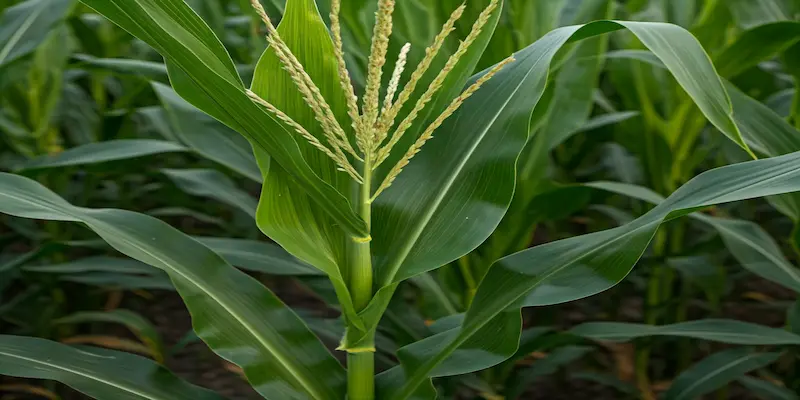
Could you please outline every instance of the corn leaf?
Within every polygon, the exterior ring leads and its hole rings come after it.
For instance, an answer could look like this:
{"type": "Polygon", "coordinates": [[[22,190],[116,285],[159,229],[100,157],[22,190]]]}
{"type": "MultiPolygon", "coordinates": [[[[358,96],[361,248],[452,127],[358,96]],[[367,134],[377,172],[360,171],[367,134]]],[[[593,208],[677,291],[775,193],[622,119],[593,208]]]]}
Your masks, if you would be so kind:
{"type": "Polygon", "coordinates": [[[17,166],[16,171],[54,168],[72,166],[85,165],[124,160],[165,153],[184,152],[189,149],[181,145],[171,142],[147,139],[122,139],[86,144],[52,155],[41,156],[27,161],[17,166]]]}
{"type": "Polygon", "coordinates": [[[572,334],[599,341],[626,342],[637,338],[655,336],[666,336],[685,337],[739,345],[795,345],[800,344],[800,336],[784,330],[734,320],[706,319],[659,326],[631,323],[603,322],[592,322],[579,325],[569,330],[572,334]]]}
{"type": "Polygon", "coordinates": [[[73,206],[36,182],[17,175],[0,174],[0,212],[24,218],[79,222],[85,224],[113,247],[128,256],[167,272],[192,313],[194,330],[220,356],[242,367],[250,383],[266,398],[337,399],[342,397],[345,381],[343,368],[299,318],[268,290],[254,279],[230,266],[219,256],[201,244],[159,220],[137,213],[111,209],[94,210],[73,206]],[[220,330],[221,323],[226,329],[220,330]]]}
{"type": "Polygon", "coordinates": [[[28,0],[5,9],[0,17],[0,71],[6,65],[20,58],[30,54],[41,44],[45,41],[54,26],[60,22],[72,8],[73,0],[28,0]]]}
{"type": "Polygon", "coordinates": [[[514,354],[492,344],[496,342],[518,343],[520,333],[512,331],[503,339],[497,330],[504,326],[519,326],[521,321],[518,307],[552,305],[580,299],[606,290],[620,282],[635,265],[664,221],[687,215],[698,209],[718,204],[800,190],[800,152],[787,155],[719,168],[702,174],[690,181],[645,215],[621,227],[549,243],[514,254],[496,262],[483,280],[461,326],[400,349],[397,353],[402,365],[381,375],[383,394],[392,399],[404,399],[416,394],[419,399],[431,395],[429,377],[459,374],[487,368],[514,354]]]}
{"type": "Polygon", "coordinates": [[[796,400],[800,398],[797,393],[790,389],[773,383],[763,379],[754,378],[749,376],[742,376],[737,381],[749,390],[763,399],[768,400],[796,400]]]}
{"type": "Polygon", "coordinates": [[[155,400],[220,400],[224,398],[205,389],[186,383],[158,364],[146,358],[122,352],[96,348],[86,348],[80,349],[38,338],[4,335],[0,335],[0,374],[27,378],[56,380],[98,400],[140,399],[155,400]]]}
{"type": "Polygon", "coordinates": [[[745,374],[751,371],[765,367],[779,359],[780,353],[754,353],[749,349],[741,348],[723,351],[715,354],[701,361],[679,375],[664,395],[664,400],[687,400],[696,399],[716,390],[740,378],[745,374]]]}
{"type": "Polygon", "coordinates": [[[256,152],[266,153],[292,177],[314,202],[315,206],[327,213],[337,222],[339,227],[352,236],[365,237],[369,234],[365,222],[356,215],[346,198],[318,175],[305,161],[292,131],[251,101],[245,93],[243,84],[228,53],[210,29],[183,0],[83,0],[83,2],[127,31],[150,45],[165,57],[173,88],[190,103],[242,134],[250,141],[256,152]]]}
{"type": "Polygon", "coordinates": [[[165,352],[163,343],[160,335],[153,324],[141,315],[131,311],[122,309],[102,312],[80,312],[72,314],[54,321],[55,324],[109,323],[120,324],[131,330],[150,350],[158,363],[164,363],[165,352]]]}

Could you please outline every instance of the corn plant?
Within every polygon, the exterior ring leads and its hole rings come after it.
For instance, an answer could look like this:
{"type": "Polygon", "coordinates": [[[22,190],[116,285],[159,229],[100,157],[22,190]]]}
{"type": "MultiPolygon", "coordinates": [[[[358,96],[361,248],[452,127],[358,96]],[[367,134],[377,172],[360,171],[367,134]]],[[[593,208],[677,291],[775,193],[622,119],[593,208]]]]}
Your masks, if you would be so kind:
{"type": "MultiPolygon", "coordinates": [[[[256,280],[234,268],[209,246],[148,215],[113,209],[92,209],[73,205],[40,184],[19,175],[0,173],[0,211],[17,217],[82,223],[121,253],[166,272],[192,314],[195,333],[221,357],[241,367],[250,384],[265,398],[360,399],[436,398],[432,379],[487,369],[516,355],[522,326],[520,308],[566,303],[599,293],[616,285],[631,271],[663,223],[716,204],[800,191],[800,155],[792,151],[766,152],[769,157],[715,169],[688,181],[641,217],[619,227],[522,250],[492,262],[477,286],[465,314],[443,321],[433,335],[396,350],[397,366],[376,372],[376,330],[400,284],[463,257],[487,239],[501,222],[514,195],[518,160],[527,143],[536,145],[545,108],[557,110],[564,98],[548,95],[549,72],[574,45],[617,30],[629,30],[674,78],[705,119],[752,158],[757,158],[749,143],[769,140],[775,132],[754,128],[742,131],[725,85],[697,39],[678,25],[606,20],[554,29],[520,51],[474,75],[499,22],[503,1],[489,0],[454,6],[440,32],[433,37],[417,65],[409,63],[410,45],[392,43],[394,0],[379,0],[360,97],[348,66],[339,1],[331,1],[328,27],[312,0],[288,0],[281,23],[277,27],[259,1],[251,2],[268,42],[247,88],[216,32],[182,0],[82,0],[87,5],[154,48],[164,57],[172,87],[184,100],[246,137],[252,147],[264,183],[255,217],[261,231],[294,256],[325,274],[334,288],[346,330],[337,349],[348,354],[345,369],[298,316],[256,280]],[[451,55],[439,54],[467,10],[473,17],[451,55]]],[[[57,380],[96,398],[220,398],[216,394],[191,386],[147,359],[112,351],[70,347],[29,337],[0,337],[0,374],[57,380]]]]}

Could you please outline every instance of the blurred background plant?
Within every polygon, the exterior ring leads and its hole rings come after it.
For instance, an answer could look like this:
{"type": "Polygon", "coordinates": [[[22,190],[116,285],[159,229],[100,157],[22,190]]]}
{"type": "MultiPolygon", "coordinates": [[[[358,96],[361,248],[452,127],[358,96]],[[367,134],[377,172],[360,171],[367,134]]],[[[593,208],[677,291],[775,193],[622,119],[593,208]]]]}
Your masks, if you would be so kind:
{"type": "MultiPolygon", "coordinates": [[[[182,100],[168,85],[167,71],[158,53],[74,0],[0,0],[0,169],[35,178],[77,206],[123,208],[153,215],[197,238],[238,267],[258,277],[301,314],[316,334],[334,346],[343,332],[331,286],[313,269],[262,239],[254,221],[261,176],[247,140],[182,100]]],[[[797,399],[800,387],[800,317],[800,227],[800,197],[789,195],[716,207],[711,213],[670,222],[658,232],[637,269],[616,288],[591,298],[559,306],[526,309],[522,344],[512,359],[483,372],[436,380],[442,398],[644,398],[691,399],[713,394],[719,398],[797,399]]],[[[531,246],[621,225],[641,215],[701,171],[746,160],[749,155],[717,132],[664,66],[629,32],[617,32],[572,44],[559,53],[531,130],[539,132],[520,155],[513,205],[495,233],[476,250],[444,268],[417,276],[400,288],[378,330],[380,370],[396,365],[395,349],[442,331],[470,306],[479,283],[495,260],[531,246]]],[[[256,398],[237,371],[209,352],[191,332],[187,314],[165,274],[146,265],[120,257],[85,228],[0,216],[0,330],[4,333],[43,337],[71,344],[92,345],[141,354],[231,398],[256,398]]],[[[476,70],[481,70],[526,47],[557,27],[604,19],[670,22],[689,29],[708,52],[729,91],[739,129],[759,156],[776,156],[800,150],[800,0],[507,0],[498,29],[476,70]],[[775,132],[773,140],[748,133],[757,129],[775,132]]],[[[222,39],[247,83],[265,46],[263,29],[247,0],[189,0],[190,4],[222,39]]],[[[402,0],[397,3],[395,32],[389,53],[396,54],[404,43],[412,43],[409,64],[420,62],[426,46],[461,0],[402,0]]],[[[342,12],[346,51],[356,87],[363,87],[375,1],[345,0],[342,12]]],[[[6,379],[0,385],[1,398],[75,398],[76,394],[55,383],[6,379]]],[[[276,23],[285,8],[281,0],[261,1],[276,23]]],[[[316,0],[322,16],[328,16],[328,1],[316,0]]],[[[446,42],[444,54],[455,52],[457,40],[446,42]]],[[[462,33],[470,31],[467,23],[456,27],[462,33]]]]}

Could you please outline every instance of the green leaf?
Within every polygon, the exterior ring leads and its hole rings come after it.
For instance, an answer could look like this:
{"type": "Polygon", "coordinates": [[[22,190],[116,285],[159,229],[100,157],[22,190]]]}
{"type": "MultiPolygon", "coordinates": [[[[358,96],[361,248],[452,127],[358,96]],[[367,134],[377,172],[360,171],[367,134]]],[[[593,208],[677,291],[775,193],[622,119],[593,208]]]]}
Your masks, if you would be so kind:
{"type": "Polygon", "coordinates": [[[626,342],[637,338],[655,336],[668,336],[685,337],[739,345],[795,345],[800,344],[800,336],[784,330],[734,320],[706,319],[660,326],[656,326],[632,323],[598,322],[585,323],[572,328],[569,332],[576,335],[599,341],[626,342]]]}
{"type": "MultiPolygon", "coordinates": [[[[692,217],[716,229],[725,242],[726,246],[743,267],[757,275],[800,293],[800,271],[789,262],[782,253],[776,242],[759,225],[749,221],[741,220],[717,218],[699,214],[691,214],[692,217]]],[[[609,182],[593,182],[585,185],[595,188],[621,194],[655,204],[659,204],[665,199],[649,189],[629,184],[609,182]]]]}
{"type": "Polygon", "coordinates": [[[777,385],[766,380],[754,378],[749,376],[744,376],[738,379],[738,382],[755,394],[761,399],[766,400],[798,400],[800,397],[790,389],[777,385]]]}
{"type": "Polygon", "coordinates": [[[6,65],[33,52],[40,44],[44,42],[56,24],[60,23],[72,8],[73,0],[28,0],[5,9],[0,17],[0,71],[6,65]]]}
{"type": "Polygon", "coordinates": [[[275,275],[303,276],[308,275],[316,276],[321,275],[320,271],[292,256],[279,246],[269,243],[251,240],[204,237],[195,237],[195,239],[221,256],[229,263],[239,268],[254,272],[260,272],[275,275]]]}
{"type": "Polygon", "coordinates": [[[46,273],[62,273],[67,274],[74,273],[97,272],[116,272],[132,274],[151,274],[158,273],[159,270],[141,262],[134,260],[123,258],[100,256],[95,256],[58,264],[53,264],[25,267],[22,269],[29,272],[46,273]]]}
{"type": "Polygon", "coordinates": [[[163,363],[165,354],[163,342],[160,335],[152,323],[139,314],[128,310],[120,309],[102,312],[80,312],[72,314],[54,321],[55,324],[70,324],[93,323],[99,322],[120,324],[125,326],[133,332],[149,349],[157,362],[163,363]]]}
{"type": "Polygon", "coordinates": [[[0,211],[17,217],[77,222],[85,224],[113,247],[128,256],[167,272],[186,303],[193,318],[193,326],[198,335],[220,356],[242,367],[249,381],[264,397],[277,399],[292,398],[336,399],[343,397],[345,378],[344,370],[338,362],[308,329],[301,319],[256,280],[229,265],[219,256],[203,245],[157,219],[128,211],[108,209],[95,210],[73,206],[36,182],[20,176],[2,173],[0,177],[0,211]]]}
{"type": "Polygon", "coordinates": [[[715,62],[719,69],[719,74],[727,78],[734,77],[756,65],[771,58],[800,41],[800,22],[790,21],[783,21],[758,26],[743,33],[739,38],[716,57],[715,62]]]}
{"type": "Polygon", "coordinates": [[[248,98],[234,65],[224,47],[209,28],[183,0],[81,0],[87,5],[102,14],[127,31],[150,45],[165,57],[173,88],[190,103],[242,134],[251,142],[255,151],[269,154],[272,160],[282,167],[314,202],[315,206],[329,215],[346,232],[355,237],[363,238],[369,235],[366,223],[357,216],[344,196],[315,172],[306,162],[295,139],[293,132],[248,98]]]}
{"type": "Polygon", "coordinates": [[[719,352],[701,361],[679,375],[674,381],[664,396],[664,400],[690,400],[699,398],[703,395],[714,391],[738,379],[750,371],[765,367],[778,359],[781,353],[754,353],[749,349],[741,348],[719,352]]]}
{"type": "Polygon", "coordinates": [[[80,62],[92,67],[106,70],[125,75],[133,75],[164,82],[168,81],[167,67],[162,63],[140,60],[119,59],[107,58],[99,58],[86,54],[75,54],[72,57],[80,62]]]}
{"type": "Polygon", "coordinates": [[[100,400],[137,399],[160,400],[220,400],[224,398],[205,389],[186,383],[175,376],[165,368],[146,358],[122,352],[96,348],[85,348],[79,349],[38,338],[4,335],[0,335],[0,374],[26,378],[55,380],[65,384],[87,395],[100,400]]]}
{"type": "Polygon", "coordinates": [[[17,171],[40,169],[46,169],[69,166],[88,165],[112,161],[124,160],[158,154],[178,152],[184,152],[188,149],[178,144],[164,141],[145,139],[128,139],[124,140],[115,140],[88,144],[80,146],[52,155],[41,156],[27,161],[16,167],[17,171]]]}
{"type": "Polygon", "coordinates": [[[204,157],[225,166],[238,173],[256,182],[263,183],[260,169],[255,160],[251,146],[248,142],[229,128],[205,114],[184,100],[168,86],[153,82],[152,86],[164,106],[172,128],[171,133],[182,143],[204,157]]]}
{"type": "Polygon", "coordinates": [[[161,171],[182,190],[192,195],[213,199],[238,209],[253,217],[255,216],[257,204],[256,200],[237,186],[229,177],[219,171],[210,169],[162,169],[161,171]]]}
{"type": "MultiPolygon", "coordinates": [[[[662,223],[711,205],[800,190],[800,153],[723,167],[704,173],[690,181],[645,215],[622,227],[552,242],[526,250],[504,258],[495,263],[482,282],[461,327],[436,335],[400,349],[397,354],[403,366],[383,374],[383,387],[391,398],[405,399],[415,393],[418,387],[430,377],[469,372],[489,367],[511,355],[489,344],[478,347],[480,355],[465,359],[456,355],[474,350],[463,346],[488,337],[497,338],[501,334],[492,331],[500,326],[518,326],[521,322],[518,308],[525,306],[543,306],[577,300],[604,291],[620,282],[630,271],[642,255],[662,223]]],[[[503,341],[515,343],[519,340],[518,333],[510,333],[503,341]]]]}

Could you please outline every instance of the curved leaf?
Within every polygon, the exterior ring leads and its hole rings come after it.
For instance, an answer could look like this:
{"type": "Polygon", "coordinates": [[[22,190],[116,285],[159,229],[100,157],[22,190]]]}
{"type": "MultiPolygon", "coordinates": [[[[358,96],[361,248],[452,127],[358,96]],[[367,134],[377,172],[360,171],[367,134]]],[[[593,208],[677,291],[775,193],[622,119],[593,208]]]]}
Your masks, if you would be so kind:
{"type": "Polygon", "coordinates": [[[146,139],[126,139],[92,143],[80,146],[52,155],[41,156],[27,161],[16,167],[17,171],[81,165],[87,165],[135,158],[158,154],[176,152],[184,152],[189,149],[171,142],[146,139]]]}
{"type": "Polygon", "coordinates": [[[184,382],[163,367],[146,358],[122,352],[95,348],[79,349],[38,338],[4,335],[0,335],[0,374],[27,378],[55,380],[65,384],[87,395],[100,400],[222,400],[222,397],[210,391],[184,382]]]}
{"type": "Polygon", "coordinates": [[[80,312],[72,314],[54,321],[57,324],[73,324],[103,322],[108,323],[114,323],[123,325],[132,331],[150,350],[157,362],[163,363],[165,354],[163,342],[160,335],[153,324],[139,314],[128,310],[120,309],[102,312],[80,312]]]}
{"type": "Polygon", "coordinates": [[[781,353],[754,353],[747,348],[729,350],[717,353],[701,361],[679,375],[674,381],[664,396],[664,400],[693,400],[722,387],[740,378],[750,371],[765,367],[778,359],[781,353]]]}
{"type": "Polygon", "coordinates": [[[71,57],[91,67],[100,68],[120,74],[134,75],[165,82],[168,80],[167,69],[163,63],[141,60],[118,59],[108,58],[99,58],[86,54],[76,54],[71,57]]]}
{"type": "MultiPolygon", "coordinates": [[[[787,260],[774,240],[759,225],[749,221],[741,220],[717,218],[695,213],[692,217],[716,229],[723,239],[728,249],[741,264],[745,268],[757,275],[800,293],[800,271],[787,260]]],[[[628,196],[654,204],[660,204],[665,198],[646,188],[628,184],[611,182],[593,182],[585,185],[587,186],[628,196]]]]}
{"type": "Polygon", "coordinates": [[[34,51],[47,37],[51,32],[54,26],[63,19],[72,7],[72,0],[28,0],[5,9],[0,17],[0,68],[34,51]]]}
{"type": "Polygon", "coordinates": [[[259,393],[268,398],[337,399],[342,397],[345,380],[343,368],[298,317],[268,290],[251,277],[227,264],[222,258],[201,244],[161,221],[148,216],[127,211],[108,209],[94,210],[73,206],[36,182],[20,176],[2,173],[0,177],[0,212],[20,217],[61,221],[82,222],[99,235],[114,248],[130,257],[166,271],[186,303],[193,318],[194,331],[220,356],[242,367],[249,381],[259,393]]]}
{"type": "MultiPolygon", "coordinates": [[[[479,337],[497,337],[499,333],[491,331],[502,325],[519,326],[521,321],[518,307],[551,305],[576,300],[604,291],[620,282],[630,271],[648,246],[659,226],[665,221],[689,214],[698,209],[716,204],[796,191],[800,190],[800,152],[784,156],[722,167],[702,174],[690,181],[645,215],[621,227],[549,243],[514,254],[496,262],[483,280],[461,327],[431,337],[400,349],[397,354],[403,365],[384,374],[383,387],[390,399],[404,399],[412,395],[429,377],[469,372],[489,367],[511,355],[487,344],[474,349],[467,346],[479,337]],[[474,355],[467,360],[457,355],[470,352],[474,355]]],[[[518,332],[504,338],[505,343],[518,343],[518,332]]]]}
{"type": "Polygon", "coordinates": [[[657,336],[670,336],[685,337],[741,345],[795,345],[800,344],[800,336],[784,330],[733,320],[706,319],[660,326],[630,323],[602,322],[592,322],[582,324],[570,329],[569,333],[594,340],[603,341],[623,342],[642,337],[657,336]]]}
{"type": "Polygon", "coordinates": [[[344,195],[315,173],[305,161],[292,131],[248,98],[233,62],[223,46],[210,29],[183,0],[82,0],[83,3],[99,12],[127,31],[150,45],[165,57],[173,86],[187,101],[245,136],[252,144],[256,152],[265,152],[290,175],[314,202],[315,206],[327,213],[347,233],[356,237],[367,237],[369,233],[365,222],[355,213],[344,195]]]}

